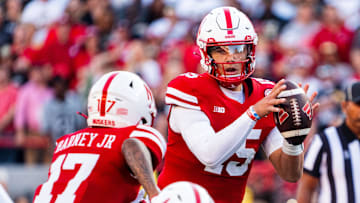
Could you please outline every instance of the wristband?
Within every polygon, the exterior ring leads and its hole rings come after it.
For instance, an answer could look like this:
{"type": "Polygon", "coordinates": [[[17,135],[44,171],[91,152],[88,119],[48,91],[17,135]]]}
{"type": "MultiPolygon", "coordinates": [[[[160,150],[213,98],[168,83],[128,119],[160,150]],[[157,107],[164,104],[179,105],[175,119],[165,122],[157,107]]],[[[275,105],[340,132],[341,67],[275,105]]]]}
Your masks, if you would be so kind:
{"type": "Polygon", "coordinates": [[[283,142],[282,151],[286,154],[292,156],[297,156],[301,154],[302,153],[303,153],[304,148],[304,144],[302,143],[298,145],[293,145],[288,143],[286,139],[284,139],[283,142]]]}
{"type": "Polygon", "coordinates": [[[253,106],[250,106],[246,113],[247,113],[247,114],[252,120],[257,121],[261,118],[255,111],[253,106]]]}

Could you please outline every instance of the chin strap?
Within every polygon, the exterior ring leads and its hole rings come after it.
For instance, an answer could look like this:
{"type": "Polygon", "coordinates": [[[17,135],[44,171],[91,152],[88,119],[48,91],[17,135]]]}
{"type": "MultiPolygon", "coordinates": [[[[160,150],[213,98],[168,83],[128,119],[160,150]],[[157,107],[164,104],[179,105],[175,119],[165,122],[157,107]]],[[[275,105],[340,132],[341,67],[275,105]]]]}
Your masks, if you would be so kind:
{"type": "Polygon", "coordinates": [[[86,119],[89,117],[83,113],[78,111],[77,114],[85,118],[86,119]]]}

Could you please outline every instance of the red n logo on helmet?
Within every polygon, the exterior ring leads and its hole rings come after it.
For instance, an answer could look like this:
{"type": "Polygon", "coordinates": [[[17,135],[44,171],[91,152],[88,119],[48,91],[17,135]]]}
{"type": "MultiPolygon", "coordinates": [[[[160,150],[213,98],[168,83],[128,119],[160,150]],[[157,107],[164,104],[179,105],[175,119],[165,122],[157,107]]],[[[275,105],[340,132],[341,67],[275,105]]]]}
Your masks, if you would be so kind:
{"type": "MultiPolygon", "coordinates": [[[[108,89],[112,81],[118,73],[115,73],[111,75],[108,79],[105,84],[102,92],[102,96],[100,102],[100,116],[105,116],[106,108],[107,97],[108,89]]],[[[114,103],[110,106],[112,107],[114,103]]],[[[107,109],[110,110],[110,109],[111,108],[107,109]]]]}
{"type": "Polygon", "coordinates": [[[146,90],[147,94],[147,98],[150,102],[149,106],[151,109],[151,106],[153,99],[152,93],[148,86],[144,84],[144,86],[146,90]]]}
{"type": "Polygon", "coordinates": [[[224,8],[224,12],[227,26],[227,33],[228,35],[232,35],[233,34],[233,30],[232,30],[233,28],[231,16],[229,8],[224,8]]]}

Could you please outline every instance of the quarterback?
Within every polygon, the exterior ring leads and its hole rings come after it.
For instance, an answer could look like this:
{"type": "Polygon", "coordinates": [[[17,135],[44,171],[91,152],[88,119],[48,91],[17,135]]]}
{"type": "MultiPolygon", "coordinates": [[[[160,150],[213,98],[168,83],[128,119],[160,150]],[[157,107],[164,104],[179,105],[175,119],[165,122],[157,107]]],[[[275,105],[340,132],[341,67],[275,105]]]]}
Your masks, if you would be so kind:
{"type": "Polygon", "coordinates": [[[82,202],[90,203],[131,202],[136,199],[141,184],[151,199],[158,194],[159,190],[153,177],[153,169],[162,161],[166,148],[166,144],[161,134],[151,126],[156,112],[154,99],[150,90],[143,80],[133,73],[122,71],[116,71],[104,75],[92,86],[88,99],[88,115],[87,122],[89,127],[62,137],[57,140],[52,163],[49,170],[48,180],[37,188],[34,198],[35,203],[51,203],[55,202],[78,203],[82,202]]]}
{"type": "MultiPolygon", "coordinates": [[[[253,26],[246,15],[232,7],[221,7],[213,10],[205,16],[200,25],[197,37],[197,44],[200,50],[202,67],[207,71],[203,74],[186,73],[179,76],[169,83],[166,94],[166,103],[171,105],[168,119],[169,125],[167,150],[165,157],[164,167],[159,177],[159,187],[163,188],[176,181],[190,181],[205,187],[216,203],[226,203],[241,202],[243,198],[247,179],[255,155],[261,145],[279,175],[287,181],[295,182],[301,177],[303,165],[303,145],[290,145],[282,136],[274,122],[273,113],[281,111],[276,105],[284,103],[285,99],[276,98],[286,87],[282,79],[276,84],[267,80],[250,77],[255,68],[255,50],[258,38],[253,26]]],[[[315,98],[316,93],[310,97],[310,102],[315,98]]],[[[312,108],[317,108],[319,104],[315,104],[312,108]]],[[[303,90],[309,89],[306,84],[303,90]]]]}

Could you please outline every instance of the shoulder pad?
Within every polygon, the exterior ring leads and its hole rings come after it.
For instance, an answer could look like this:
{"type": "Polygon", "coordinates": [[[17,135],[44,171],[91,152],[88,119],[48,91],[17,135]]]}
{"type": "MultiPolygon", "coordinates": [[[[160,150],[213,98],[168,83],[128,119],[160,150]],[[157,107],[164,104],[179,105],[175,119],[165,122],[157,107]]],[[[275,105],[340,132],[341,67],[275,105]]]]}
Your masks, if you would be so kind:
{"type": "Polygon", "coordinates": [[[196,87],[198,81],[199,75],[194,73],[186,73],[179,76],[173,80],[168,84],[168,88],[167,88],[165,100],[166,104],[173,105],[181,106],[181,107],[193,109],[200,110],[200,108],[197,96],[195,94],[194,87],[196,87]]]}
{"type": "Polygon", "coordinates": [[[155,129],[149,126],[143,125],[137,125],[135,129],[130,135],[129,137],[139,138],[141,141],[141,138],[145,138],[149,139],[153,142],[157,144],[160,149],[162,153],[162,156],[164,156],[166,149],[166,142],[164,138],[161,134],[160,132],[159,132],[155,129]]]}

